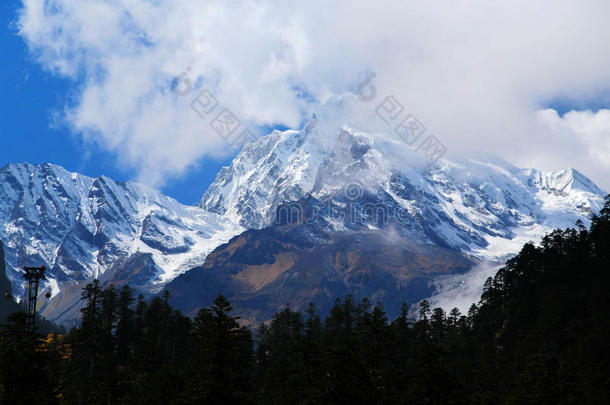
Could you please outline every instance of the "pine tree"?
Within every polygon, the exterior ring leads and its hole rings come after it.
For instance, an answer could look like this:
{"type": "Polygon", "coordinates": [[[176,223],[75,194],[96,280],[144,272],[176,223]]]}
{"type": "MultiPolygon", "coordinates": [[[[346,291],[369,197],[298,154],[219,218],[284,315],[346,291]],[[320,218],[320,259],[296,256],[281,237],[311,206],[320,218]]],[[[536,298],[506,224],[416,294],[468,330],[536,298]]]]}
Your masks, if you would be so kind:
{"type": "Polygon", "coordinates": [[[26,313],[21,311],[10,315],[7,320],[8,324],[4,325],[0,333],[0,403],[7,404],[33,404],[37,403],[52,404],[58,403],[58,382],[50,366],[56,363],[55,352],[45,347],[43,339],[40,335],[25,332],[26,313]]]}
{"type": "Polygon", "coordinates": [[[205,402],[226,403],[247,403],[251,401],[252,391],[252,374],[253,358],[252,337],[248,328],[239,326],[238,321],[239,317],[231,315],[232,307],[223,295],[219,295],[210,308],[201,309],[194,320],[194,352],[189,373],[189,396],[205,402]]]}
{"type": "Polygon", "coordinates": [[[116,327],[117,353],[119,361],[122,366],[127,366],[131,359],[132,351],[136,336],[135,313],[133,306],[135,301],[132,289],[126,285],[121,290],[117,309],[118,321],[116,327]]]}

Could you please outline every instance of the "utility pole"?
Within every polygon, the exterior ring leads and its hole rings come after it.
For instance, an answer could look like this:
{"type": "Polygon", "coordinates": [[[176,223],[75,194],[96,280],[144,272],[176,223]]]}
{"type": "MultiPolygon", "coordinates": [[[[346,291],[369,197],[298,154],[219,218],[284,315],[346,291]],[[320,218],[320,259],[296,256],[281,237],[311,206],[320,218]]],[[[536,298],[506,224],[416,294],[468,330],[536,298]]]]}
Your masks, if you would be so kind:
{"type": "Polygon", "coordinates": [[[28,300],[27,309],[26,328],[26,332],[31,333],[33,332],[35,327],[37,298],[40,279],[45,279],[44,271],[47,269],[43,266],[40,267],[24,267],[25,273],[24,278],[28,283],[28,300]]]}

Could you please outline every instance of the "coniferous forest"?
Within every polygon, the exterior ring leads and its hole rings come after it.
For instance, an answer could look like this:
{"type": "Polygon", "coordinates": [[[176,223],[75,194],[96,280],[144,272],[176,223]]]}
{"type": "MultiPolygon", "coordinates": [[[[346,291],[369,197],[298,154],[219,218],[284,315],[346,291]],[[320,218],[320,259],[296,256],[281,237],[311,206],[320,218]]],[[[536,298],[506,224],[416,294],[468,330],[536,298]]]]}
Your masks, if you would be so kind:
{"type": "Polygon", "coordinates": [[[130,287],[102,289],[96,280],[83,290],[82,323],[67,334],[25,335],[23,313],[14,313],[0,333],[0,399],[7,404],[255,404],[320,404],[351,403],[408,404],[604,404],[610,399],[610,197],[604,207],[588,229],[579,224],[576,229],[556,230],[537,244],[529,243],[495,275],[486,281],[480,302],[463,315],[456,308],[448,313],[425,302],[420,302],[417,320],[409,318],[406,303],[399,318],[388,320],[381,304],[363,300],[356,302],[351,296],[338,300],[328,316],[322,319],[311,305],[304,314],[287,309],[276,313],[272,321],[253,330],[241,325],[232,312],[231,304],[221,296],[191,319],[170,308],[167,295],[149,300],[135,296],[130,287]]]}

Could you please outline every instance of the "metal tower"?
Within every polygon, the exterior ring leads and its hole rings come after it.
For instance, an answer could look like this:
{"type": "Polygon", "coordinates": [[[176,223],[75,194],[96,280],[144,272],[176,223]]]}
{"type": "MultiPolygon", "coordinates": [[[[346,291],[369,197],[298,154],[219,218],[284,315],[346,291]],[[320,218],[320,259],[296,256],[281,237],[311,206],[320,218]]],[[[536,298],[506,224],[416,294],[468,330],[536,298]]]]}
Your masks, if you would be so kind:
{"type": "Polygon", "coordinates": [[[46,269],[43,265],[42,267],[24,267],[25,273],[24,278],[28,283],[28,302],[27,307],[26,330],[28,332],[33,332],[35,327],[37,298],[40,279],[45,279],[44,273],[46,269]]]}

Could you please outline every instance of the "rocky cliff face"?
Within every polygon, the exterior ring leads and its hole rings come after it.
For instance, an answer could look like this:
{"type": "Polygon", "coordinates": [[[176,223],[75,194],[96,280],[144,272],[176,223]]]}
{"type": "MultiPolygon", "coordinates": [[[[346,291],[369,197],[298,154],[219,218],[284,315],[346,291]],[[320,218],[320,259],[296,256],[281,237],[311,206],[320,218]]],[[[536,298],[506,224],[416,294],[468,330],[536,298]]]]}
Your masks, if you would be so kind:
{"type": "Polygon", "coordinates": [[[402,302],[414,303],[432,294],[430,280],[438,276],[468,271],[473,262],[456,251],[432,245],[397,240],[396,236],[383,231],[368,230],[355,233],[314,233],[308,225],[301,224],[287,227],[273,227],[245,232],[218,248],[208,256],[204,265],[193,269],[178,277],[165,288],[172,294],[171,303],[193,316],[200,307],[210,305],[217,294],[225,295],[246,323],[254,325],[270,319],[279,308],[289,306],[294,309],[304,310],[312,301],[323,314],[329,311],[336,298],[351,294],[358,298],[366,297],[384,303],[390,315],[397,315],[402,302]]]}

